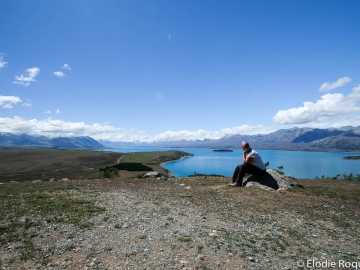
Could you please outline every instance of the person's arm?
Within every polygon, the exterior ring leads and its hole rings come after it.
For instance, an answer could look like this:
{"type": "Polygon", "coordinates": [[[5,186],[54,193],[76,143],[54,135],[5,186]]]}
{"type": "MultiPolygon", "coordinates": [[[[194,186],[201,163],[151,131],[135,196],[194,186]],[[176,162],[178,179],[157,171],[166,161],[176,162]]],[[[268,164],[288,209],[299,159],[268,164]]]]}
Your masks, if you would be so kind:
{"type": "Polygon", "coordinates": [[[247,163],[252,163],[253,159],[254,161],[254,156],[250,154],[248,154],[245,159],[244,162],[247,163]]]}

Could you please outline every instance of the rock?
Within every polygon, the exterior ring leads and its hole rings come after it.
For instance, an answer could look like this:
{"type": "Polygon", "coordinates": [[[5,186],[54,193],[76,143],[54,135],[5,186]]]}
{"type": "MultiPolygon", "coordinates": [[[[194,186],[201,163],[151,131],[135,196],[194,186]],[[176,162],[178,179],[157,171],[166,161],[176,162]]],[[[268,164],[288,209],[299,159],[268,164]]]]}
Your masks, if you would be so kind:
{"type": "Polygon", "coordinates": [[[55,182],[57,180],[55,178],[51,178],[50,177],[49,182],[55,182]]]}
{"type": "Polygon", "coordinates": [[[39,179],[35,180],[32,181],[33,184],[40,183],[43,181],[39,179]]]}
{"type": "Polygon", "coordinates": [[[254,187],[269,191],[276,190],[287,190],[294,184],[292,183],[290,178],[275,171],[276,170],[268,169],[264,175],[265,176],[257,176],[251,175],[245,178],[244,179],[245,187],[254,187]]]}
{"type": "Polygon", "coordinates": [[[67,182],[71,180],[68,178],[62,178],[61,181],[63,182],[67,182]]]}
{"type": "Polygon", "coordinates": [[[145,178],[160,177],[161,175],[159,172],[155,171],[151,172],[149,172],[145,174],[144,175],[145,178]]]}
{"type": "Polygon", "coordinates": [[[9,223],[4,223],[0,224],[0,231],[3,230],[8,230],[10,228],[11,224],[9,223]]]}
{"type": "Polygon", "coordinates": [[[303,186],[299,184],[294,183],[290,183],[288,186],[288,189],[295,189],[299,188],[304,189],[304,186],[303,186]]]}
{"type": "Polygon", "coordinates": [[[213,231],[209,233],[209,236],[212,237],[217,237],[218,236],[218,232],[215,230],[211,230],[213,231]]]}
{"type": "Polygon", "coordinates": [[[16,220],[16,224],[22,226],[29,227],[31,225],[31,221],[28,217],[24,216],[21,217],[20,217],[16,220]]]}
{"type": "Polygon", "coordinates": [[[257,182],[248,182],[246,185],[247,189],[249,187],[253,187],[258,188],[269,191],[273,191],[274,189],[265,185],[263,185],[257,182]]]}

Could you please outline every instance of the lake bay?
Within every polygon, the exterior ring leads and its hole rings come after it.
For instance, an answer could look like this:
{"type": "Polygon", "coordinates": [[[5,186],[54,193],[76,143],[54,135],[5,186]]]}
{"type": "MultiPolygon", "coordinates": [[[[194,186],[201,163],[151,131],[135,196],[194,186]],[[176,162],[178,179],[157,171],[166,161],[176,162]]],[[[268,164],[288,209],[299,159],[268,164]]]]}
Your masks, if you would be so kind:
{"type": "MultiPolygon", "coordinates": [[[[273,150],[265,150],[259,149],[258,151],[265,162],[270,162],[270,168],[275,168],[282,166],[286,175],[298,178],[312,178],[324,176],[333,177],[339,174],[360,174],[360,160],[347,160],[343,159],[344,156],[353,155],[359,155],[360,153],[338,152],[319,152],[297,151],[273,150]]],[[[208,174],[215,174],[231,176],[235,167],[242,161],[242,150],[235,150],[232,152],[215,152],[211,149],[205,148],[170,148],[156,147],[130,146],[128,147],[121,147],[108,150],[122,152],[162,151],[171,150],[177,150],[192,153],[194,156],[175,161],[168,162],[162,165],[171,172],[171,174],[178,177],[191,175],[195,173],[208,174]]]]}

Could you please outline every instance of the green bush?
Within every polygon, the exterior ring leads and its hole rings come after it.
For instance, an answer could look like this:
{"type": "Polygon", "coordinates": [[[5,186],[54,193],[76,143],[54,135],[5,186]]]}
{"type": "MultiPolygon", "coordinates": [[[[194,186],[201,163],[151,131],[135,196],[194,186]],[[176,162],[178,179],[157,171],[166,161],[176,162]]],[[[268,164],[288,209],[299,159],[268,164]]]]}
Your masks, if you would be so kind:
{"type": "Polygon", "coordinates": [[[124,162],[112,166],[108,166],[100,169],[101,176],[104,178],[110,178],[118,176],[118,171],[122,170],[131,171],[153,171],[153,169],[152,168],[141,163],[133,162],[124,162]]]}

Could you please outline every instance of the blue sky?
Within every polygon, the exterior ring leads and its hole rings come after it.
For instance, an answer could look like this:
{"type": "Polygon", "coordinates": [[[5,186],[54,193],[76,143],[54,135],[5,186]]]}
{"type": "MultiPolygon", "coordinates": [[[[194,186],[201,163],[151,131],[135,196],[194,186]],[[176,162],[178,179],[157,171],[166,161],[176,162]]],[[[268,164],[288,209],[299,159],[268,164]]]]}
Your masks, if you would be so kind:
{"type": "Polygon", "coordinates": [[[0,126],[0,131],[35,133],[53,135],[85,135],[114,140],[145,140],[215,138],[230,134],[267,132],[274,129],[295,126],[326,126],[359,125],[360,93],[360,34],[359,1],[322,0],[316,1],[147,1],[50,1],[2,0],[0,4],[0,126]]]}

